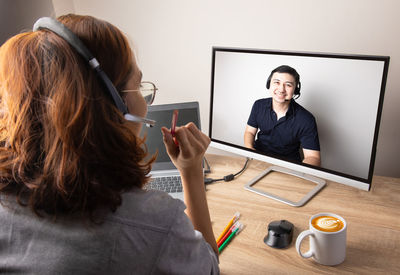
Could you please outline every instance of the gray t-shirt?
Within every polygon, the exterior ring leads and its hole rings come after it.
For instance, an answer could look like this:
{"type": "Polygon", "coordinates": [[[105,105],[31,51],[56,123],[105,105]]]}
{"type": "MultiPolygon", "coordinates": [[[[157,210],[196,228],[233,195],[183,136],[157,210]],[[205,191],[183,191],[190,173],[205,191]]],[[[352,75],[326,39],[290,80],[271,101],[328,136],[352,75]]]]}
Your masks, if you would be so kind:
{"type": "Polygon", "coordinates": [[[180,200],[173,199],[165,193],[157,191],[137,190],[124,194],[122,204],[115,213],[101,214],[97,215],[103,221],[99,226],[87,221],[85,223],[76,217],[60,218],[55,221],[49,218],[41,218],[35,215],[29,208],[18,205],[15,201],[15,197],[8,197],[0,196],[1,203],[0,208],[0,273],[27,274],[219,274],[218,257],[200,233],[194,229],[192,224],[184,212],[185,206],[180,200]]]}

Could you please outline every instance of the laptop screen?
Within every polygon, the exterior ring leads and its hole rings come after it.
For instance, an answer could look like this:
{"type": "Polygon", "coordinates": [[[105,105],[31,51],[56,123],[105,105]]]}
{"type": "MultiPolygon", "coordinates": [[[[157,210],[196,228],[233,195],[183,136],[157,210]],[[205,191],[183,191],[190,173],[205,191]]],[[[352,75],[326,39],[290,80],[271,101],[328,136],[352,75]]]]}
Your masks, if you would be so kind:
{"type": "Polygon", "coordinates": [[[157,121],[156,122],[155,126],[150,128],[145,126],[142,127],[141,136],[147,135],[146,142],[148,149],[149,155],[152,155],[158,152],[157,158],[153,165],[152,170],[155,171],[161,170],[176,169],[169,157],[165,149],[162,136],[161,129],[163,126],[169,129],[171,126],[172,115],[174,110],[178,110],[179,112],[177,123],[176,126],[182,126],[192,121],[201,130],[200,124],[199,103],[197,102],[185,102],[183,103],[165,104],[148,106],[148,111],[147,118],[157,121]]]}

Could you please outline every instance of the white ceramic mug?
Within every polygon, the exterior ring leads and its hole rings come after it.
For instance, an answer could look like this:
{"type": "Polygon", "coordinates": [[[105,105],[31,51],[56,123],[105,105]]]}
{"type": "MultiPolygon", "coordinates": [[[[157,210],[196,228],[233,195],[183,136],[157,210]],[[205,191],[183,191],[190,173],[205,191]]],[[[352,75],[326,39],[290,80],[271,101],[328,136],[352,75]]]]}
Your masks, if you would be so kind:
{"type": "MultiPolygon", "coordinates": [[[[311,217],[309,221],[309,230],[301,232],[297,238],[296,243],[296,249],[300,256],[304,258],[308,258],[312,257],[318,263],[325,265],[337,265],[343,262],[345,258],[346,254],[346,238],[347,224],[345,220],[341,217],[335,214],[331,213],[320,213],[311,217]],[[314,219],[323,216],[334,217],[342,222],[341,227],[338,231],[330,232],[323,231],[314,227],[312,223],[314,219]],[[302,241],[309,235],[310,249],[306,253],[302,253],[300,249],[302,241]]],[[[321,220],[324,218],[320,218],[317,220],[321,220]]],[[[341,223],[338,221],[339,225],[341,223]]]]}

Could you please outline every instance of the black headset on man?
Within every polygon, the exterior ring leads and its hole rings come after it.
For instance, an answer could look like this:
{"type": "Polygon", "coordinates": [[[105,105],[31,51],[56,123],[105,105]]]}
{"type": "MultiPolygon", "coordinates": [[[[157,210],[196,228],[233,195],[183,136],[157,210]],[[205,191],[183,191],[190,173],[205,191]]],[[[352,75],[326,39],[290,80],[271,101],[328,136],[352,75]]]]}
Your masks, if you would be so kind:
{"type": "Polygon", "coordinates": [[[130,114],[127,107],[110,79],[101,68],[99,63],[97,60],[79,38],[68,28],[60,22],[52,18],[48,17],[42,17],[36,21],[33,27],[33,31],[44,29],[49,30],[56,34],[65,40],[87,61],[91,68],[93,68],[109,93],[113,100],[115,105],[124,116],[126,120],[135,122],[144,123],[148,126],[151,127],[155,125],[155,121],[150,119],[145,118],[130,114]]]}
{"type": "Polygon", "coordinates": [[[283,73],[287,73],[294,76],[296,84],[296,86],[294,92],[294,99],[296,99],[300,97],[301,84],[300,80],[300,76],[295,69],[287,65],[282,65],[272,70],[272,71],[269,76],[266,83],[266,88],[269,89],[270,87],[271,79],[274,73],[276,72],[283,73]]]}

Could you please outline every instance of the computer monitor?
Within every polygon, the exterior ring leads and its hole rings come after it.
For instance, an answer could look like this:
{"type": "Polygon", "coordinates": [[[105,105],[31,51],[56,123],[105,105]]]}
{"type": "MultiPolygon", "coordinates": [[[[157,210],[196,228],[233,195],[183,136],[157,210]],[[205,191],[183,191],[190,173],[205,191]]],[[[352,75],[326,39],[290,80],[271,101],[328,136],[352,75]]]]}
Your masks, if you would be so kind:
{"type": "Polygon", "coordinates": [[[376,56],[353,54],[318,53],[217,47],[212,47],[212,56],[211,92],[209,134],[211,141],[211,146],[217,148],[263,161],[304,174],[341,183],[364,190],[370,190],[374,167],[377,142],[389,62],[389,56],[376,56]],[[246,148],[244,144],[244,133],[254,101],[271,96],[266,86],[267,79],[273,69],[285,64],[295,69],[300,76],[301,94],[295,101],[315,116],[319,137],[321,160],[321,166],[313,166],[284,157],[246,148]]]}

